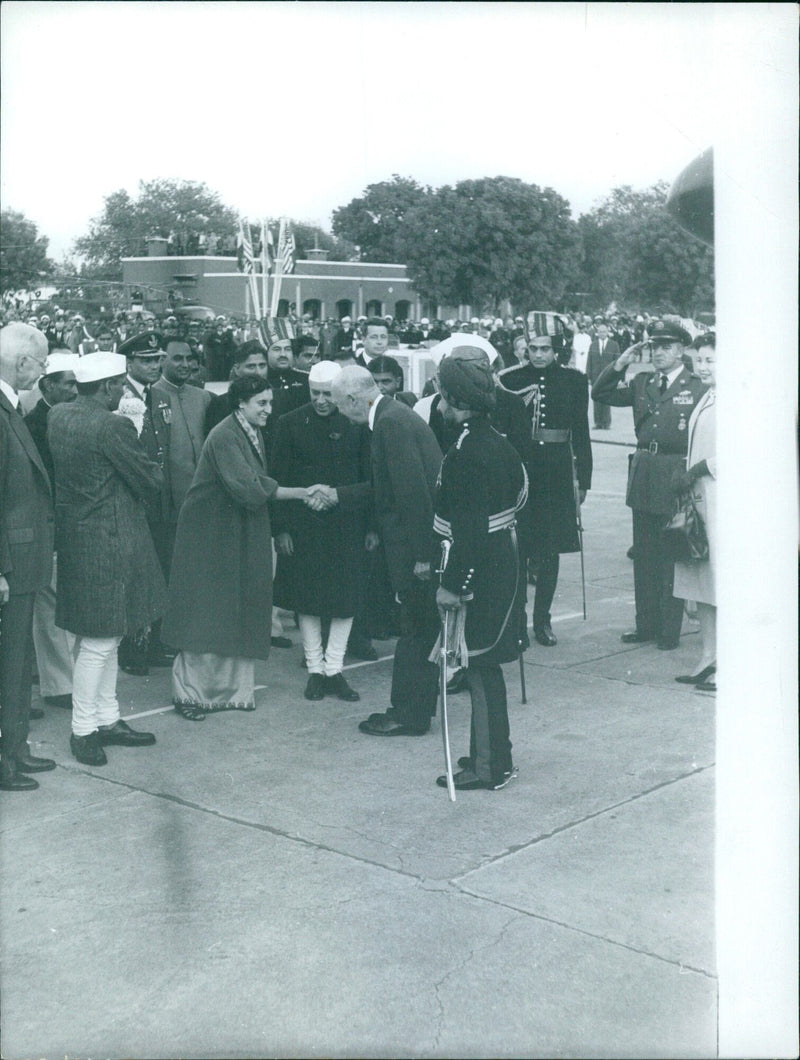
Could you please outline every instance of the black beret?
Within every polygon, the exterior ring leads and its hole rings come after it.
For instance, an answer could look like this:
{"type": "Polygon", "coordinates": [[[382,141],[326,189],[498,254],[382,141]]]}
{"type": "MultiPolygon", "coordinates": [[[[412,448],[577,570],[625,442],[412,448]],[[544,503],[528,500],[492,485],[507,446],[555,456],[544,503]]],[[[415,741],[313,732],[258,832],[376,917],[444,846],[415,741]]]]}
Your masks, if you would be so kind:
{"type": "Polygon", "coordinates": [[[149,331],[134,336],[128,339],[119,346],[118,352],[128,358],[135,356],[145,357],[156,356],[164,356],[164,343],[162,333],[155,331],[149,331]]]}

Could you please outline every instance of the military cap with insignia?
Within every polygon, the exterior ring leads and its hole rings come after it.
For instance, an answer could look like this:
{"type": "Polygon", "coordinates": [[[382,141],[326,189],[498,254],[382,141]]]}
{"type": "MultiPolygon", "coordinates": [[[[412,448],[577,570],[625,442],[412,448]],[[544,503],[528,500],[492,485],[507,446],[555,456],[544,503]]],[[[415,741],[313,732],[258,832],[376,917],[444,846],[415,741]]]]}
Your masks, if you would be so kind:
{"type": "Polygon", "coordinates": [[[685,329],[675,322],[664,320],[658,320],[648,324],[647,327],[650,342],[661,341],[677,342],[685,346],[690,346],[693,340],[691,336],[685,329]]]}
{"type": "Polygon", "coordinates": [[[131,337],[118,346],[118,352],[127,358],[138,357],[148,358],[164,356],[164,345],[162,333],[155,331],[149,331],[131,337]]]}

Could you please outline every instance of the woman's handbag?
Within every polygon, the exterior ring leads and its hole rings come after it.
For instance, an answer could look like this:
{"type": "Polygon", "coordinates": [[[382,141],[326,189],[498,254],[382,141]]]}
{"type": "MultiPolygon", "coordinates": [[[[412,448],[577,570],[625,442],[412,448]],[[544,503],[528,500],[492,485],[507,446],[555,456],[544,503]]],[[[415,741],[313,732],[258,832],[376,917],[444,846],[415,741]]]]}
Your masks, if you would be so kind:
{"type": "Polygon", "coordinates": [[[672,559],[677,562],[696,562],[707,560],[709,555],[709,546],[704,524],[696,508],[691,491],[679,494],[675,512],[662,531],[667,549],[672,559]]]}

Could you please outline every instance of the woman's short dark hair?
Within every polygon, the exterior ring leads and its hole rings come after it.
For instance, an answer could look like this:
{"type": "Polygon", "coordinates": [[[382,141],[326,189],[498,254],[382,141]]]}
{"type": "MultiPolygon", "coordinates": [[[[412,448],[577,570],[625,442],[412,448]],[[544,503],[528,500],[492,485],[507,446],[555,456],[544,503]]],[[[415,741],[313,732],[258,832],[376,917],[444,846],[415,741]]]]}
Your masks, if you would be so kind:
{"type": "Polygon", "coordinates": [[[231,383],[228,394],[231,409],[237,409],[241,403],[249,400],[257,394],[270,389],[270,384],[266,378],[253,375],[237,376],[231,383]]]}
{"type": "Polygon", "coordinates": [[[715,332],[711,331],[699,335],[692,341],[692,348],[698,350],[704,347],[710,347],[715,349],[715,332]]]}
{"type": "Polygon", "coordinates": [[[234,350],[233,361],[237,364],[241,364],[253,355],[261,355],[266,357],[266,351],[262,343],[257,339],[251,339],[242,344],[234,350]]]}

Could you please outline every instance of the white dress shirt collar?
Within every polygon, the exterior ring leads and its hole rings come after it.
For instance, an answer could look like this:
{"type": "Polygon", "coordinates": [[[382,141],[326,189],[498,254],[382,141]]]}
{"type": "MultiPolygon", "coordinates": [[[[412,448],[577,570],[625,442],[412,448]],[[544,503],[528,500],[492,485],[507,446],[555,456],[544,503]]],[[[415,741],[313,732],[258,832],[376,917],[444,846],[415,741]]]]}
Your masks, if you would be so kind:
{"type": "Polygon", "coordinates": [[[375,399],[369,410],[368,419],[368,424],[370,431],[374,430],[374,422],[377,408],[380,402],[387,395],[381,394],[375,399]]]}
{"type": "Polygon", "coordinates": [[[4,380],[0,379],[0,390],[8,399],[14,409],[18,408],[19,402],[19,397],[10,385],[4,380]]]}

